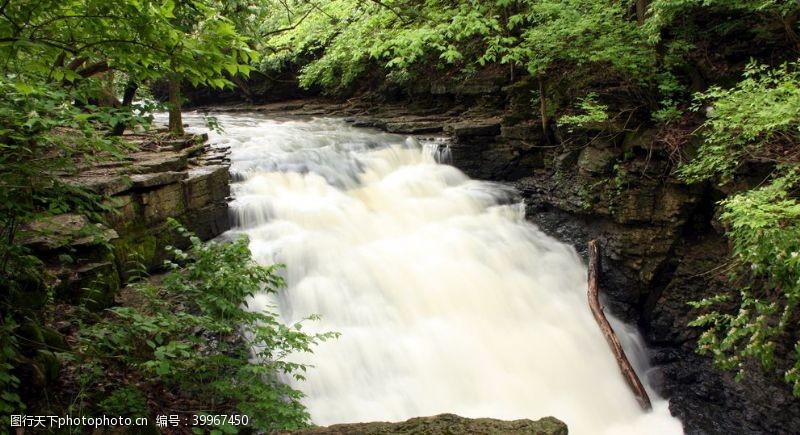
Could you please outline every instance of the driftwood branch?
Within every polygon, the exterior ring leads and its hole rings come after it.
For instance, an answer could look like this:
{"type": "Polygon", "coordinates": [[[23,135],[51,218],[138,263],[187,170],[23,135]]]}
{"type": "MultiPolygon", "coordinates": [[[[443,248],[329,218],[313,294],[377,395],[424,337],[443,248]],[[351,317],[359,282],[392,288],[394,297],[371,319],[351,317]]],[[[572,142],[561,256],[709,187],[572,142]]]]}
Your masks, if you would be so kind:
{"type": "Polygon", "coordinates": [[[651,403],[648,394],[636,373],[630,363],[617,337],[607,319],[599,302],[599,287],[598,282],[599,266],[599,255],[597,241],[592,239],[588,244],[589,252],[588,285],[588,300],[592,313],[612,351],[619,366],[622,374],[643,409],[647,410],[651,409],[651,403]]]}

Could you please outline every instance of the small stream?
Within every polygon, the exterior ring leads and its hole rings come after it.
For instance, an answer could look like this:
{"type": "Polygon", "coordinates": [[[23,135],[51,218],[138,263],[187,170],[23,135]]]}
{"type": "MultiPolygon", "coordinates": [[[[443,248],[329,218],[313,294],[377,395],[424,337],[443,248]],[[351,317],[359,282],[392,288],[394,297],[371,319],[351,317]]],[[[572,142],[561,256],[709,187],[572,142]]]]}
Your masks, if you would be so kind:
{"type": "MultiPolygon", "coordinates": [[[[586,268],[572,248],[549,237],[524,219],[524,208],[513,190],[495,183],[472,180],[447,163],[447,149],[442,144],[352,127],[338,119],[270,119],[257,114],[240,113],[216,115],[225,132],[210,134],[212,143],[231,146],[234,233],[248,234],[253,254],[260,263],[285,263],[288,289],[277,297],[261,295],[251,305],[257,309],[275,305],[288,323],[316,313],[323,318],[306,326],[313,331],[339,331],[342,337],[318,346],[313,355],[298,355],[296,360],[313,364],[304,382],[289,381],[308,396],[304,399],[314,423],[322,425],[350,422],[395,421],[447,412],[464,416],[512,419],[554,416],[566,422],[572,434],[681,434],[681,423],[669,414],[668,403],[651,392],[654,410],[644,413],[624,382],[612,354],[591,315],[586,300],[586,268]]],[[[640,375],[649,370],[641,339],[633,329],[611,319],[640,375]]],[[[201,116],[188,114],[185,119],[194,127],[203,127],[201,116]]]]}

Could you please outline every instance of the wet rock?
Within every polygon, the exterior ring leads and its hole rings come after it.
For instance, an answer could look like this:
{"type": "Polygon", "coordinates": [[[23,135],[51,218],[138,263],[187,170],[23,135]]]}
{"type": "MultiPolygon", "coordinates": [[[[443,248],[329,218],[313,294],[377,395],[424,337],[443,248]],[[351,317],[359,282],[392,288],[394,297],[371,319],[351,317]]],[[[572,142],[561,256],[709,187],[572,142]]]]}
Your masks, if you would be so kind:
{"type": "MultiPolygon", "coordinates": [[[[687,304],[691,301],[726,292],[730,286],[724,268],[720,268],[720,259],[727,255],[727,243],[722,236],[711,231],[703,236],[682,240],[673,252],[678,264],[645,319],[646,336],[652,348],[652,359],[664,373],[660,387],[662,392],[670,398],[670,410],[684,421],[689,433],[756,433],[785,434],[796,433],[800,425],[800,398],[792,396],[790,389],[775,372],[764,370],[752,362],[747,363],[747,373],[739,383],[734,378],[734,373],[722,371],[714,367],[709,357],[695,354],[696,340],[701,330],[686,326],[700,314],[687,304]]],[[[780,355],[776,363],[781,364],[780,355]]]]}
{"type": "Polygon", "coordinates": [[[460,140],[468,139],[476,137],[493,137],[499,135],[501,131],[500,121],[496,119],[490,120],[481,120],[467,121],[455,124],[450,127],[455,137],[460,140]]]}
{"type": "Polygon", "coordinates": [[[384,124],[385,130],[390,133],[407,134],[421,134],[442,132],[443,126],[441,123],[433,121],[408,121],[406,122],[388,122],[384,124]]]}
{"type": "Polygon", "coordinates": [[[365,128],[377,128],[382,129],[386,127],[386,121],[381,120],[372,118],[355,118],[352,123],[353,127],[365,128]]]}
{"type": "Polygon", "coordinates": [[[578,161],[580,154],[580,150],[570,150],[562,153],[556,156],[554,160],[554,169],[557,171],[566,171],[570,169],[576,165],[578,161]]]}
{"type": "MultiPolygon", "coordinates": [[[[64,214],[35,221],[21,233],[19,241],[36,252],[53,278],[56,297],[71,304],[84,303],[91,308],[102,308],[112,304],[120,284],[127,278],[129,270],[140,269],[154,270],[162,265],[166,255],[164,247],[168,245],[184,247],[188,241],[179,238],[168,229],[167,218],[177,219],[203,239],[215,237],[229,228],[227,213],[227,198],[230,193],[227,154],[227,148],[208,147],[203,141],[206,135],[172,139],[160,143],[171,150],[144,151],[131,154],[131,160],[122,165],[110,165],[87,168],[76,176],[68,177],[67,182],[108,195],[105,205],[114,210],[105,216],[105,221],[111,228],[90,222],[84,215],[64,214]],[[189,154],[194,162],[190,167],[189,154]],[[181,148],[177,153],[172,148],[181,148]]],[[[160,139],[142,135],[131,139],[142,143],[160,139]]],[[[32,292],[25,292],[29,299],[33,298],[32,292]]]]}
{"type": "Polygon", "coordinates": [[[201,208],[188,211],[185,217],[185,226],[202,239],[210,239],[230,229],[230,222],[227,203],[213,203],[201,208]]]}
{"type": "Polygon", "coordinates": [[[291,431],[278,432],[282,434],[334,435],[379,435],[402,434],[451,435],[520,435],[524,434],[537,435],[567,435],[568,431],[566,424],[553,417],[547,417],[534,421],[527,419],[507,421],[486,418],[470,419],[451,414],[441,414],[433,417],[419,417],[410,419],[404,422],[394,423],[383,422],[340,424],[331,426],[291,431]]]}
{"type": "Polygon", "coordinates": [[[75,248],[102,244],[118,237],[116,232],[100,224],[91,224],[85,216],[74,214],[64,214],[42,218],[31,223],[22,229],[18,242],[37,252],[55,251],[71,247],[75,248]]]}
{"type": "MultiPolygon", "coordinates": [[[[527,121],[532,119],[534,113],[532,101],[532,96],[534,92],[538,92],[538,85],[537,80],[529,76],[524,76],[515,82],[502,89],[508,97],[507,109],[503,119],[510,124],[516,123],[520,121],[527,121]]],[[[534,123],[538,125],[541,130],[540,123],[534,123]]]]}

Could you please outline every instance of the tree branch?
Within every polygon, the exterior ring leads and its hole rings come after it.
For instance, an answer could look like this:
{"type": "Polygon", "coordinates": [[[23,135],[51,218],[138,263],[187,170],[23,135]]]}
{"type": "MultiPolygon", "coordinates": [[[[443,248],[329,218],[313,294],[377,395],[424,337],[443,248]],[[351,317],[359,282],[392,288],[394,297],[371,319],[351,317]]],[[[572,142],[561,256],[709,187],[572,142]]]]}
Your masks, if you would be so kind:
{"type": "Polygon", "coordinates": [[[80,75],[85,78],[87,78],[103,72],[107,71],[111,69],[107,62],[105,61],[100,61],[89,65],[77,72],[80,75]]]}
{"type": "Polygon", "coordinates": [[[87,49],[98,45],[113,44],[125,44],[136,45],[158,52],[165,54],[171,54],[171,52],[145,43],[140,41],[133,40],[115,39],[109,39],[105,40],[100,40],[87,43],[83,45],[76,49],[79,52],[83,51],[87,49]]]}
{"type": "Polygon", "coordinates": [[[0,38],[0,44],[5,43],[29,42],[31,43],[44,45],[59,49],[65,51],[69,53],[75,54],[77,50],[69,46],[63,45],[59,42],[55,42],[50,40],[44,39],[31,39],[16,37],[9,37],[5,38],[0,38]]]}
{"type": "Polygon", "coordinates": [[[261,36],[263,37],[272,35],[295,29],[298,26],[307,18],[314,9],[313,7],[308,9],[306,13],[295,23],[293,25],[278,29],[263,33],[261,36]]]}
{"type": "Polygon", "coordinates": [[[637,400],[643,409],[650,410],[652,406],[648,394],[630,363],[617,337],[609,323],[604,313],[599,301],[599,286],[598,282],[599,268],[599,255],[597,241],[593,240],[588,243],[589,253],[588,282],[588,299],[591,311],[614,355],[623,376],[636,397],[637,400]]]}
{"type": "MultiPolygon", "coordinates": [[[[400,19],[403,24],[407,24],[410,22],[405,16],[392,7],[379,0],[368,0],[390,11],[400,19]]],[[[419,18],[424,18],[420,14],[416,13],[414,15],[419,18]]]]}
{"type": "Polygon", "coordinates": [[[31,35],[41,28],[49,24],[62,20],[66,20],[74,18],[86,18],[115,19],[122,20],[122,17],[103,15],[65,15],[51,18],[35,25],[29,27],[31,31],[31,35]]]}

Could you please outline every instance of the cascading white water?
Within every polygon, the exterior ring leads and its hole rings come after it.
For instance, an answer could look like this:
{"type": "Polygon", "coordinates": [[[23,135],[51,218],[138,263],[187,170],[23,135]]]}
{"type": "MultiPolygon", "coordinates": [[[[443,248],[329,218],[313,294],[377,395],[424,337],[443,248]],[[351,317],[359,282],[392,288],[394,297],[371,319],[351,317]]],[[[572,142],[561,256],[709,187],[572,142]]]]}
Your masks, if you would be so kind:
{"type": "MultiPolygon", "coordinates": [[[[263,263],[285,262],[288,289],[277,298],[259,296],[250,307],[278,306],[287,323],[317,313],[323,319],[307,326],[316,331],[339,331],[342,337],[318,346],[312,355],[297,357],[316,366],[295,386],[307,394],[305,402],[315,423],[323,425],[347,422],[392,421],[447,412],[464,416],[509,419],[554,416],[566,422],[573,434],[681,434],[681,423],[669,415],[667,402],[654,396],[654,410],[641,412],[590,312],[586,300],[586,269],[573,249],[547,236],[525,220],[523,209],[511,190],[500,185],[472,180],[450,165],[437,164],[434,157],[445,158],[447,153],[399,136],[352,128],[339,119],[271,120],[254,114],[218,115],[225,132],[210,139],[231,146],[232,170],[238,182],[233,185],[235,231],[249,235],[254,256],[263,263]]],[[[630,328],[620,336],[631,353],[639,336],[630,328]]],[[[648,364],[633,351],[634,363],[642,374],[648,364]]],[[[199,115],[185,117],[193,125],[202,125],[199,115]]]]}

